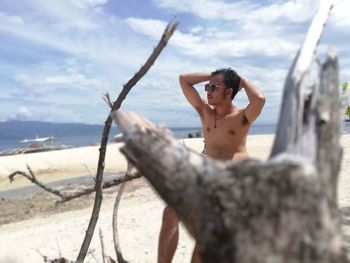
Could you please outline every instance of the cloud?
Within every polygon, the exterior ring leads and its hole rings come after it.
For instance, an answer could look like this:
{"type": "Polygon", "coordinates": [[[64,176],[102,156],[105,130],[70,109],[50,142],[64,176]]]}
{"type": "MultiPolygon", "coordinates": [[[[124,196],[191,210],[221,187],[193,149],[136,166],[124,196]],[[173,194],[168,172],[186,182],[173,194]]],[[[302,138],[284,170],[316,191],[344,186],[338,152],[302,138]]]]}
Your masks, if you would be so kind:
{"type": "MultiPolygon", "coordinates": [[[[182,33],[180,30],[176,31],[170,43],[173,46],[177,48],[177,51],[185,55],[197,57],[241,57],[256,54],[268,56],[276,56],[287,55],[294,52],[298,46],[294,41],[289,41],[283,38],[276,36],[267,38],[255,37],[253,36],[249,39],[241,39],[233,32],[210,28],[206,29],[195,27],[194,29],[195,33],[182,33]]],[[[137,32],[144,34],[154,39],[158,39],[166,25],[166,22],[152,19],[128,18],[125,21],[131,28],[137,32]]]]}
{"type": "Polygon", "coordinates": [[[318,6],[319,1],[311,0],[292,0],[281,2],[281,1],[266,6],[259,4],[255,1],[240,1],[230,2],[211,0],[199,0],[195,1],[179,0],[153,0],[153,3],[164,9],[170,9],[172,12],[187,13],[206,19],[218,20],[237,21],[241,22],[249,20],[260,21],[260,23],[264,23],[268,22],[270,23],[281,20],[292,22],[303,22],[309,20],[312,16],[316,7],[318,6]]]}
{"type": "Polygon", "coordinates": [[[76,90],[85,90],[102,86],[102,82],[95,73],[94,76],[88,76],[88,73],[84,73],[87,69],[88,66],[73,60],[66,60],[59,66],[49,63],[40,64],[31,69],[27,69],[26,72],[15,75],[13,79],[28,91],[35,91],[43,93],[52,91],[53,90],[69,91],[76,90]]]}
{"type": "Polygon", "coordinates": [[[107,0],[71,0],[72,3],[76,6],[80,8],[86,9],[87,8],[96,7],[104,5],[109,1],[107,0]]]}
{"type": "Polygon", "coordinates": [[[8,15],[2,12],[0,12],[0,22],[1,20],[2,24],[6,24],[10,26],[23,26],[25,24],[23,18],[20,16],[8,15]]]}
{"type": "Polygon", "coordinates": [[[331,13],[330,22],[330,24],[332,24],[337,27],[342,29],[350,27],[350,17],[349,13],[350,7],[350,1],[346,0],[338,0],[331,13]]]}
{"type": "Polygon", "coordinates": [[[29,120],[33,116],[32,112],[26,107],[22,106],[17,110],[17,112],[13,114],[12,115],[9,119],[14,120],[29,120]]]}

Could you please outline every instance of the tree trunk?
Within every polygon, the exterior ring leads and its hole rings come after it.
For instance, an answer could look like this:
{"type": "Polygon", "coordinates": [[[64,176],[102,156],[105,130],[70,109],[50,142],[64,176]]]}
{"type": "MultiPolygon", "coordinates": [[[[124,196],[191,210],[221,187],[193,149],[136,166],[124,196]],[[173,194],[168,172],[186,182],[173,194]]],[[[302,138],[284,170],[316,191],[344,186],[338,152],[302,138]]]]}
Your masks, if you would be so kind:
{"type": "Polygon", "coordinates": [[[202,262],[239,263],[262,262],[285,263],[304,262],[333,263],[348,262],[343,242],[336,196],[337,182],[341,158],[340,135],[340,112],[338,92],[338,63],[334,52],[330,52],[328,58],[320,67],[318,84],[312,86],[306,85],[313,54],[332,4],[325,1],[319,12],[315,17],[302,48],[298,53],[286,79],[280,119],[275,142],[270,159],[266,161],[251,160],[219,162],[190,151],[174,138],[167,129],[153,125],[132,113],[122,113],[115,111],[112,115],[125,135],[125,146],[121,149],[125,155],[150,182],[161,196],[176,212],[199,244],[202,262]]]}

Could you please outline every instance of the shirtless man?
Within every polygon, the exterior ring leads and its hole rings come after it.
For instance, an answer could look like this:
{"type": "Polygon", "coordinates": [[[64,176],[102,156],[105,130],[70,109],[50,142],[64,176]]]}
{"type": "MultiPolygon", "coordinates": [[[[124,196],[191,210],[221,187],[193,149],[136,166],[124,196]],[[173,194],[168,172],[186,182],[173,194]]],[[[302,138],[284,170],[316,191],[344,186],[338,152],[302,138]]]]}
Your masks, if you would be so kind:
{"type": "MultiPolygon", "coordinates": [[[[193,106],[200,116],[205,142],[205,150],[208,157],[218,160],[242,160],[248,158],[248,153],[246,147],[246,139],[250,126],[254,122],[261,112],[265,102],[265,97],[257,87],[245,78],[238,76],[236,72],[230,68],[226,69],[220,69],[210,73],[200,73],[184,74],[179,77],[180,85],[185,96],[189,103],[193,106]],[[233,105],[232,101],[237,93],[242,87],[247,95],[249,102],[248,106],[244,110],[233,105]],[[205,89],[207,93],[207,99],[201,97],[193,85],[209,81],[205,85],[205,89]]],[[[158,247],[158,263],[170,263],[175,253],[179,237],[178,226],[178,219],[174,211],[167,207],[163,211],[163,218],[158,247]]],[[[199,253],[196,245],[192,258],[192,263],[196,263],[200,262],[199,253]]]]}

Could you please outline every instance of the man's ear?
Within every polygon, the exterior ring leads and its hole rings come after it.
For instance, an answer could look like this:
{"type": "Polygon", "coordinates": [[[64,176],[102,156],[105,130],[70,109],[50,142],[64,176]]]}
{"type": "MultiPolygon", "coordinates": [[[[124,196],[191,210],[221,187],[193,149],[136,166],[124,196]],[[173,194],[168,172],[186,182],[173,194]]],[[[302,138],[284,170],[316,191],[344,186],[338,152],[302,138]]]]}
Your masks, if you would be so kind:
{"type": "Polygon", "coordinates": [[[230,96],[231,98],[233,90],[232,88],[228,88],[227,90],[226,88],[226,96],[230,96]]]}

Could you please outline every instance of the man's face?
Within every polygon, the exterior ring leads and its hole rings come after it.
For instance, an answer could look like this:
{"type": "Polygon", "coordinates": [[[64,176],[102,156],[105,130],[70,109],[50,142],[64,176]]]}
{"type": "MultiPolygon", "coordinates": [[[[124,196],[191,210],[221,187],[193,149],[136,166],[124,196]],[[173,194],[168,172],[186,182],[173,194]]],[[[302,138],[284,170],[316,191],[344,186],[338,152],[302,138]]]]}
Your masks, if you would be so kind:
{"type": "Polygon", "coordinates": [[[216,106],[223,102],[227,95],[226,96],[226,91],[224,81],[223,83],[224,78],[223,74],[219,74],[214,76],[213,76],[208,83],[211,87],[207,89],[207,95],[208,103],[211,105],[216,106]],[[211,84],[215,84],[216,88],[215,92],[214,90],[213,92],[211,88],[215,87],[211,84]]]}

